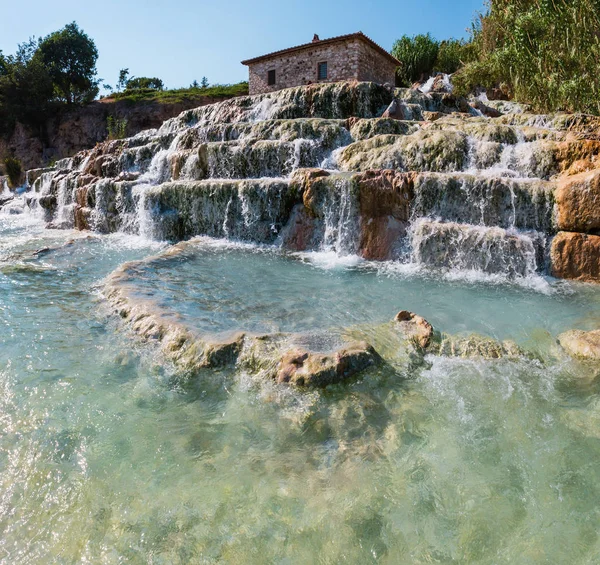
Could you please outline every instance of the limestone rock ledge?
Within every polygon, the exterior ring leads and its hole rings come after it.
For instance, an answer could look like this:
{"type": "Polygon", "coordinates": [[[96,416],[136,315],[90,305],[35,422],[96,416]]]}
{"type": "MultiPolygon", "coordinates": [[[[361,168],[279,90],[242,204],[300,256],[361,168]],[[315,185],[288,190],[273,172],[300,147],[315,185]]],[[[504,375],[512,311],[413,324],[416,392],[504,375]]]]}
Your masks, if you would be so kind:
{"type": "Polygon", "coordinates": [[[552,242],[551,253],[551,259],[552,275],[558,278],[600,283],[600,236],[569,232],[559,232],[552,242]]]}
{"type": "Polygon", "coordinates": [[[381,358],[371,345],[363,341],[348,339],[330,332],[325,339],[317,340],[325,344],[327,351],[315,351],[301,345],[301,338],[296,334],[278,334],[258,336],[240,332],[206,336],[178,321],[176,313],[165,311],[153,298],[141,296],[136,292],[136,280],[144,269],[156,261],[164,261],[178,256],[195,244],[193,240],[175,245],[159,255],[143,260],[123,264],[108,277],[105,287],[105,294],[111,306],[136,334],[145,340],[154,340],[160,343],[163,354],[175,364],[178,369],[191,376],[206,368],[231,367],[238,365],[250,372],[284,383],[301,387],[321,387],[341,382],[380,362],[381,358]]]}
{"type": "Polygon", "coordinates": [[[592,233],[600,232],[600,169],[568,177],[560,183],[556,191],[557,224],[560,230],[572,232],[592,233]]]}

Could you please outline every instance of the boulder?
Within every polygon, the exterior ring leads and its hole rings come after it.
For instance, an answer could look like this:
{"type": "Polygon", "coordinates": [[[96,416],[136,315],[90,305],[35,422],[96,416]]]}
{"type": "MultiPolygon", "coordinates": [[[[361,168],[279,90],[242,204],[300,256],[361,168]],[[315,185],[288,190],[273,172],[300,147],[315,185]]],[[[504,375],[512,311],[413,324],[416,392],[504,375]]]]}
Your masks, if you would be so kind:
{"type": "Polygon", "coordinates": [[[90,229],[90,222],[92,211],[89,207],[76,206],[74,214],[74,225],[75,229],[82,231],[90,229]]]}
{"type": "Polygon", "coordinates": [[[452,93],[452,86],[450,82],[446,77],[446,75],[442,74],[438,74],[435,78],[431,87],[430,92],[441,93],[452,93]]]}
{"type": "Polygon", "coordinates": [[[394,98],[390,104],[383,114],[381,118],[390,118],[396,120],[408,120],[412,118],[412,114],[408,111],[405,103],[394,98]]]}
{"type": "Polygon", "coordinates": [[[556,190],[557,225],[560,230],[575,232],[592,233],[600,231],[600,170],[588,171],[563,179],[556,190]]]}
{"type": "Polygon", "coordinates": [[[588,360],[600,360],[600,330],[596,330],[587,332],[579,330],[571,330],[562,334],[557,338],[560,344],[571,356],[588,360]]]}
{"type": "Polygon", "coordinates": [[[277,369],[276,379],[278,383],[288,383],[296,386],[313,387],[322,387],[340,382],[379,362],[380,358],[372,346],[363,341],[349,344],[343,348],[331,353],[318,353],[310,352],[302,348],[294,349],[283,354],[277,369]]]}
{"type": "Polygon", "coordinates": [[[471,107],[481,112],[485,116],[493,118],[499,117],[503,115],[500,111],[487,105],[480,100],[476,100],[471,103],[471,107]]]}
{"type": "Polygon", "coordinates": [[[401,311],[395,316],[395,321],[407,338],[421,349],[425,349],[430,345],[434,330],[431,324],[426,320],[417,314],[407,311],[401,311]]]}
{"type": "Polygon", "coordinates": [[[424,111],[423,114],[425,121],[430,122],[434,122],[444,117],[447,114],[437,111],[434,112],[424,111]]]}
{"type": "Polygon", "coordinates": [[[591,282],[600,282],[600,236],[569,232],[559,232],[552,242],[551,253],[551,269],[552,275],[558,278],[569,279],[591,282]]]}

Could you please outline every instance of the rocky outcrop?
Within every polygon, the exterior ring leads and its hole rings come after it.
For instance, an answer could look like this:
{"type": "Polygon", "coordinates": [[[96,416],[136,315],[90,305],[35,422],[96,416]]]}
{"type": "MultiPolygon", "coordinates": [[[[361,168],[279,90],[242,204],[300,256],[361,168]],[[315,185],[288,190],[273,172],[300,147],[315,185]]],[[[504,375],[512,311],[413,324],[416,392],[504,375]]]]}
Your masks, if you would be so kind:
{"type": "Polygon", "coordinates": [[[448,357],[495,359],[515,357],[520,357],[526,354],[514,341],[506,340],[501,342],[488,337],[475,334],[465,335],[455,335],[441,334],[437,339],[433,341],[428,352],[448,357]]]}
{"type": "Polygon", "coordinates": [[[456,131],[448,131],[420,130],[409,136],[380,135],[368,140],[354,143],[342,150],[338,158],[338,163],[341,169],[347,171],[364,171],[372,169],[395,169],[401,171],[427,171],[448,172],[459,171],[464,168],[468,152],[467,137],[464,133],[456,131]]]}
{"type": "Polygon", "coordinates": [[[419,221],[413,229],[411,237],[413,253],[418,264],[441,269],[484,272],[490,274],[526,277],[534,274],[543,267],[545,254],[545,237],[537,232],[516,233],[495,227],[491,228],[454,223],[446,223],[424,219],[419,221]]]}
{"type": "Polygon", "coordinates": [[[419,348],[423,350],[427,349],[431,343],[434,331],[430,323],[419,315],[406,311],[400,311],[395,318],[395,322],[407,338],[419,348]]]}
{"type": "Polygon", "coordinates": [[[279,383],[302,387],[322,387],[341,382],[382,361],[371,345],[363,341],[348,339],[333,333],[321,342],[331,341],[334,345],[327,347],[327,351],[317,351],[303,344],[302,336],[290,334],[255,335],[240,331],[219,335],[201,334],[194,328],[179,321],[176,313],[166,310],[151,296],[137,293],[136,280],[156,264],[180,259],[186,252],[194,247],[195,241],[173,245],[164,252],[141,261],[127,263],[121,266],[108,277],[105,287],[105,294],[112,308],[133,332],[145,340],[158,342],[164,355],[173,362],[182,373],[191,377],[208,368],[233,367],[238,364],[246,370],[279,383]]]}
{"type": "MultiPolygon", "coordinates": [[[[598,120],[588,116],[549,115],[511,114],[495,118],[484,117],[451,92],[424,92],[414,89],[390,89],[370,83],[341,83],[292,88],[254,97],[242,97],[186,111],[153,129],[124,140],[103,143],[58,163],[53,170],[30,171],[27,176],[31,191],[25,195],[25,203],[54,227],[88,229],[103,232],[123,231],[171,241],[201,235],[278,245],[294,251],[319,250],[369,259],[410,261],[424,268],[477,271],[497,277],[516,278],[547,272],[549,243],[559,227],[566,232],[597,233],[598,184],[597,165],[600,143],[596,135],[598,120]],[[395,102],[384,117],[378,117],[394,98],[395,102]]],[[[554,273],[594,280],[593,238],[586,239],[586,254],[569,258],[560,255],[562,236],[556,239],[554,273]],[[565,268],[569,260],[581,267],[565,268]]]]}
{"type": "Polygon", "coordinates": [[[559,278],[576,280],[588,282],[600,282],[600,236],[569,232],[559,232],[553,240],[551,250],[551,267],[552,275],[559,278]]]}
{"type": "Polygon", "coordinates": [[[600,233],[600,169],[588,172],[584,172],[575,176],[567,177],[560,182],[556,191],[557,220],[558,228],[563,231],[589,233],[600,233]]]}
{"type": "Polygon", "coordinates": [[[596,330],[587,332],[579,330],[571,330],[560,335],[558,339],[561,346],[573,357],[589,360],[600,361],[600,330],[596,330]]]}
{"type": "Polygon", "coordinates": [[[413,196],[413,175],[391,170],[368,171],[357,174],[334,174],[318,169],[296,171],[290,183],[302,196],[303,206],[297,208],[283,237],[283,243],[286,248],[298,251],[326,246],[331,246],[339,251],[356,253],[366,259],[375,260],[386,260],[397,256],[397,248],[406,234],[410,218],[410,206],[413,196]]]}
{"type": "Polygon", "coordinates": [[[410,218],[410,205],[413,198],[413,175],[390,170],[368,171],[355,177],[358,187],[360,203],[360,238],[359,247],[361,256],[366,259],[373,260],[388,260],[397,255],[395,248],[406,234],[410,218]]]}
{"type": "Polygon", "coordinates": [[[379,356],[373,348],[366,342],[354,342],[337,351],[330,353],[316,353],[301,349],[291,350],[282,355],[277,368],[276,381],[280,383],[289,383],[297,386],[312,387],[320,387],[338,383],[362,371],[368,367],[377,364],[380,360],[379,356]]]}
{"type": "Polygon", "coordinates": [[[34,169],[50,162],[72,156],[79,152],[90,148],[107,138],[107,120],[109,116],[126,122],[126,136],[132,136],[141,131],[159,127],[162,123],[186,110],[212,104],[226,99],[229,97],[215,97],[194,96],[173,102],[162,102],[146,101],[133,103],[126,101],[120,101],[109,98],[94,102],[82,108],[67,109],[47,120],[44,126],[44,137],[40,136],[39,130],[32,130],[19,123],[10,137],[0,140],[0,163],[6,156],[13,156],[19,159],[26,169],[34,169]]]}

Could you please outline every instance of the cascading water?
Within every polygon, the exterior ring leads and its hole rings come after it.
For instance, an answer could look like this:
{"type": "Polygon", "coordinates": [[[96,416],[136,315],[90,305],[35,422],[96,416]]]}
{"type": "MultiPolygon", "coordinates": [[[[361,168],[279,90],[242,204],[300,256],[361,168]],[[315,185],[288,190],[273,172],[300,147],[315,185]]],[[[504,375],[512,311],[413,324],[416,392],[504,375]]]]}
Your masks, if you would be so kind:
{"type": "Polygon", "coordinates": [[[599,287],[543,278],[549,242],[559,227],[555,209],[561,202],[553,174],[593,166],[594,140],[567,139],[564,122],[554,118],[448,116],[448,96],[409,91],[393,93],[419,122],[376,118],[393,97],[387,89],[366,85],[323,85],[225,102],[185,113],[155,130],[99,146],[47,170],[29,171],[24,195],[0,196],[0,523],[0,561],[10,563],[340,563],[557,563],[592,564],[600,554],[599,415],[597,361],[573,359],[559,337],[573,329],[593,333],[600,320],[599,287]],[[326,391],[291,386],[287,378],[304,370],[336,379],[326,391]],[[413,324],[426,333],[404,333],[413,324]],[[131,344],[132,336],[151,342],[131,344]]]}
{"type": "MultiPolygon", "coordinates": [[[[324,85],[319,87],[291,89],[261,96],[236,99],[186,112],[159,127],[122,141],[114,141],[58,163],[54,171],[40,172],[27,199],[31,208],[42,209],[45,219],[60,227],[86,227],[103,232],[125,231],[146,237],[173,240],[200,234],[262,242],[278,241],[286,245],[295,224],[310,225],[310,237],[302,236],[302,247],[345,255],[364,254],[364,245],[378,246],[378,252],[365,255],[400,257],[398,253],[386,253],[382,246],[407,249],[401,256],[424,266],[439,267],[440,261],[424,250],[425,241],[448,241],[455,247],[484,246],[479,252],[468,250],[472,259],[443,261],[445,268],[465,268],[497,273],[499,265],[511,265],[511,258],[489,255],[522,254],[527,245],[499,245],[500,239],[529,241],[531,230],[548,240],[555,233],[551,176],[570,164],[562,159],[569,121],[548,118],[532,119],[522,114],[494,119],[472,116],[472,112],[443,116],[452,109],[446,104],[451,91],[447,77],[433,77],[430,86],[443,87],[446,93],[402,89],[395,92],[397,103],[416,108],[413,115],[439,114],[432,122],[398,121],[376,118],[393,97],[391,92],[375,85],[324,85]],[[368,195],[358,193],[349,181],[333,176],[315,210],[301,211],[306,186],[296,186],[291,180],[295,171],[315,167],[352,172],[376,169],[394,169],[416,174],[410,206],[410,230],[392,209],[389,240],[382,244],[380,235],[369,235],[369,225],[376,221],[379,234],[386,216],[383,212],[376,219],[366,216],[361,203],[368,195]],[[423,217],[429,220],[426,238],[420,229],[423,217]],[[275,180],[278,201],[269,209],[275,180]],[[489,230],[489,238],[475,236],[489,230]]],[[[531,272],[534,263],[526,262],[529,267],[507,267],[506,274],[511,277],[531,272]]],[[[574,140],[573,162],[587,150],[582,141],[574,140]]],[[[536,260],[536,269],[543,271],[546,260],[536,260]]]]}

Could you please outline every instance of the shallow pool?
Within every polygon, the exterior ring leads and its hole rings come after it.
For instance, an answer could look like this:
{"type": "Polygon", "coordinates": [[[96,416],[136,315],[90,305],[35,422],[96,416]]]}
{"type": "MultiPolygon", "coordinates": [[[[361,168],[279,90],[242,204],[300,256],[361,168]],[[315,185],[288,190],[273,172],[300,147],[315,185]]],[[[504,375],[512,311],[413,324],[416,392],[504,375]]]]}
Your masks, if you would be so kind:
{"type": "MultiPolygon", "coordinates": [[[[600,562],[600,385],[593,378],[599,371],[561,358],[482,361],[428,356],[425,365],[403,371],[377,370],[322,392],[304,393],[257,381],[238,371],[208,371],[194,381],[183,384],[153,346],[135,341],[102,304],[102,280],[120,264],[160,252],[161,246],[122,236],[83,238],[74,233],[46,231],[33,222],[3,217],[0,223],[0,560],[5,563],[451,563],[563,563],[592,564],[600,562]]],[[[139,292],[153,292],[162,304],[207,332],[237,327],[251,331],[300,331],[390,320],[399,309],[415,310],[445,332],[473,331],[526,343],[552,340],[562,329],[598,327],[600,291],[594,287],[549,281],[531,287],[456,280],[364,263],[324,268],[319,257],[283,255],[279,251],[228,246],[206,241],[189,254],[144,272],[139,292]]]]}

